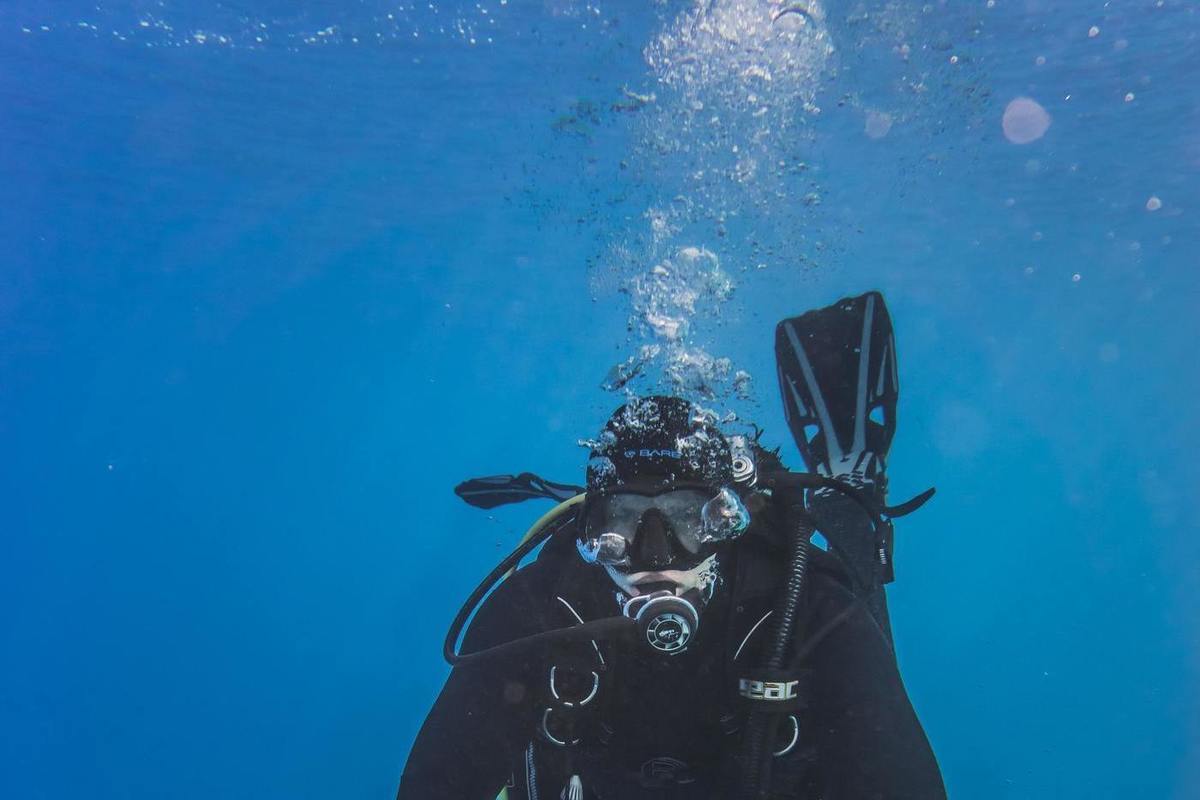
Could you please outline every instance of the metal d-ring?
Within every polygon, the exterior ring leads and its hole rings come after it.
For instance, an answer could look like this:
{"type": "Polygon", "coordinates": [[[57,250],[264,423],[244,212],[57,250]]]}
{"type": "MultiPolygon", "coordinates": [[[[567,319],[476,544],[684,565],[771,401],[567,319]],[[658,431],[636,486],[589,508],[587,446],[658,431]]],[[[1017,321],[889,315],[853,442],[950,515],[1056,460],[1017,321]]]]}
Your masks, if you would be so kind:
{"type": "Polygon", "coordinates": [[[556,686],[556,675],[557,665],[552,665],[550,669],[550,674],[549,678],[550,688],[554,700],[560,703],[565,707],[572,708],[585,706],[593,700],[597,694],[600,682],[600,675],[594,670],[590,671],[593,677],[593,682],[591,690],[583,699],[576,701],[572,701],[564,700],[560,695],[556,686]]]}
{"type": "Polygon", "coordinates": [[[541,726],[541,732],[548,741],[557,746],[564,747],[577,745],[581,740],[577,738],[570,741],[556,737],[550,731],[548,725],[549,718],[553,708],[547,707],[542,715],[541,726]]]}
{"type": "Polygon", "coordinates": [[[796,715],[789,715],[788,719],[791,721],[793,728],[791,739],[783,748],[777,751],[773,751],[774,757],[781,757],[791,752],[795,747],[798,741],[799,731],[799,724],[796,715]]]}

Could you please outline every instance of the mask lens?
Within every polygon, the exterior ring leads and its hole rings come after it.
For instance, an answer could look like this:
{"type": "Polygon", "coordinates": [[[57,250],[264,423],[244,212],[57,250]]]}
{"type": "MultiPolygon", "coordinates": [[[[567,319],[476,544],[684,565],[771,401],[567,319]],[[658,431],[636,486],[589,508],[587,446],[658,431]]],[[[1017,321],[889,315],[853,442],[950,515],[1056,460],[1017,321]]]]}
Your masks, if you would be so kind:
{"type": "Polygon", "coordinates": [[[644,513],[655,505],[656,497],[633,494],[614,494],[602,499],[598,505],[599,519],[599,532],[617,532],[631,541],[644,513]]]}
{"type": "Polygon", "coordinates": [[[654,497],[655,507],[662,513],[669,523],[676,539],[689,553],[696,554],[704,542],[702,535],[702,509],[711,495],[710,491],[689,489],[680,489],[654,497]]]}
{"type": "Polygon", "coordinates": [[[738,537],[748,526],[751,516],[735,492],[726,487],[713,494],[711,489],[683,488],[652,495],[629,492],[614,492],[597,498],[588,516],[587,537],[579,542],[580,554],[590,562],[616,564],[627,560],[628,546],[634,541],[639,526],[646,512],[653,508],[665,517],[677,541],[690,553],[697,554],[704,546],[738,537]]]}
{"type": "Polygon", "coordinates": [[[609,532],[577,541],[577,549],[585,562],[614,565],[621,565],[626,559],[626,552],[628,543],[625,538],[616,533],[609,532]]]}

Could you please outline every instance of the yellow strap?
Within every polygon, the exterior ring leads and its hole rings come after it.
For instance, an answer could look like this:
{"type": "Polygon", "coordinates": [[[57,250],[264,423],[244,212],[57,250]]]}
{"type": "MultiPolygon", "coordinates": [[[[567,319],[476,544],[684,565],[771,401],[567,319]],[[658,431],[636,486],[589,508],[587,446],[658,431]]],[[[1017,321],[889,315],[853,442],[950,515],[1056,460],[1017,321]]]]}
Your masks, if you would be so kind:
{"type": "MultiPolygon", "coordinates": [[[[559,504],[539,518],[528,530],[521,539],[519,544],[524,544],[534,537],[549,525],[555,522],[562,516],[572,510],[586,499],[586,493],[581,493],[559,504]]],[[[516,569],[515,567],[507,573],[506,577],[511,576],[516,569]]]]}

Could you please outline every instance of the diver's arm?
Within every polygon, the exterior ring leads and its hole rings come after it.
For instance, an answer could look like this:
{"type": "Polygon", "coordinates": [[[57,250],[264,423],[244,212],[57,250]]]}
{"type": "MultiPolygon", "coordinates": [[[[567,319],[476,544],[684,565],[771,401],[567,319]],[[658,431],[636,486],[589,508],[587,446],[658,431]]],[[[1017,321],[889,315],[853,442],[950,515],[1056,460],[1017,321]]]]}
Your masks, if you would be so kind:
{"type": "Polygon", "coordinates": [[[495,697],[495,682],[481,675],[479,667],[463,666],[454,670],[425,721],[411,751],[401,779],[397,795],[398,800],[493,800],[508,780],[513,751],[521,746],[516,737],[521,728],[527,733],[531,726],[516,724],[517,715],[506,716],[495,697]]]}
{"type": "MultiPolygon", "coordinates": [[[[408,759],[399,785],[397,800],[493,800],[509,778],[515,754],[527,743],[534,725],[527,695],[526,665],[521,656],[465,662],[455,667],[421,728],[408,759]]],[[[481,607],[464,638],[463,652],[472,652],[528,634],[531,621],[536,619],[528,577],[523,571],[501,585],[481,607]]]]}
{"type": "MultiPolygon", "coordinates": [[[[813,654],[814,680],[812,699],[829,798],[836,800],[865,800],[870,797],[891,800],[942,800],[947,796],[933,751],[906,693],[888,643],[864,604],[857,602],[857,608],[819,644],[813,654]]],[[[825,617],[846,606],[840,598],[817,605],[826,609],[825,617]]]]}

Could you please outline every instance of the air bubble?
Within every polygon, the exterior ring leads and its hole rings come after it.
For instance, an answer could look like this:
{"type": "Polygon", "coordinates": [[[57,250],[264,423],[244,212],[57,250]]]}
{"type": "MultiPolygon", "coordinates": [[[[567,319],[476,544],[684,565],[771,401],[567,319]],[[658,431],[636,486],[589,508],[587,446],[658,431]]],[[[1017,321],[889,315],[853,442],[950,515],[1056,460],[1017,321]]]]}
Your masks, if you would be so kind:
{"type": "Polygon", "coordinates": [[[884,112],[869,111],[866,116],[864,131],[869,138],[876,139],[880,139],[886,136],[892,127],[893,119],[891,115],[884,112]]]}
{"type": "Polygon", "coordinates": [[[1028,144],[1041,138],[1051,125],[1051,116],[1037,101],[1027,97],[1016,97],[1006,106],[1002,119],[1002,127],[1005,137],[1012,143],[1021,145],[1028,144]]]}

